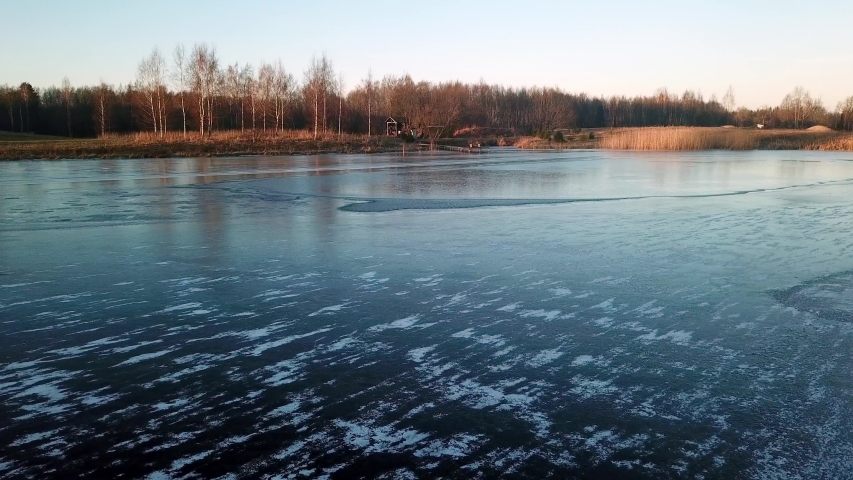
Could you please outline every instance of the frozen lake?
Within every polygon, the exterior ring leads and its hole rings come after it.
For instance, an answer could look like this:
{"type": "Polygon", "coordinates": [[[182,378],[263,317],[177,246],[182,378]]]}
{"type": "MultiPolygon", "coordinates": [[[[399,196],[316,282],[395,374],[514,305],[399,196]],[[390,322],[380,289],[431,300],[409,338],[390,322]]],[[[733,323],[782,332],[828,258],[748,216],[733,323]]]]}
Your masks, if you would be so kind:
{"type": "Polygon", "coordinates": [[[265,158],[0,162],[0,476],[9,478],[138,477],[394,478],[528,476],[739,478],[840,478],[853,471],[853,156],[835,152],[715,152],[643,154],[588,151],[537,153],[498,149],[481,156],[329,156],[265,158]]]}

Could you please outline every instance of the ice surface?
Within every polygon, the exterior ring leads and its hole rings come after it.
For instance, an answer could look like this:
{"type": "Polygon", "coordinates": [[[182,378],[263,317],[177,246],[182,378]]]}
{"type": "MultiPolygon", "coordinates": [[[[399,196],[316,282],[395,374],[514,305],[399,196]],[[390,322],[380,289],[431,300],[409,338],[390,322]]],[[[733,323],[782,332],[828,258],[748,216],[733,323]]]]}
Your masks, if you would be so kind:
{"type": "Polygon", "coordinates": [[[848,227],[853,216],[853,154],[819,152],[739,152],[651,153],[583,151],[536,153],[498,149],[486,155],[340,156],[0,163],[0,335],[0,407],[4,414],[0,469],[8,477],[56,478],[90,476],[93,468],[110,477],[199,478],[311,477],[316,478],[473,477],[792,478],[844,478],[853,466],[853,411],[848,397],[853,345],[853,245],[848,227]]]}

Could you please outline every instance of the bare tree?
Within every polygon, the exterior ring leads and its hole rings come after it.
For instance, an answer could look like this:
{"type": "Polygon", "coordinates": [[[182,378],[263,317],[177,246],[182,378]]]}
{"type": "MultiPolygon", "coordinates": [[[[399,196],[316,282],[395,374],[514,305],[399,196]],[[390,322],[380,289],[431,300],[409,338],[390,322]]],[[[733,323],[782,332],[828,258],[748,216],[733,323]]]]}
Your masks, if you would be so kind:
{"type": "Polygon", "coordinates": [[[364,86],[367,98],[367,104],[368,110],[367,114],[368,120],[368,137],[371,137],[372,127],[371,123],[372,119],[372,103],[375,89],[374,80],[371,69],[369,69],[367,77],[364,81],[364,86]]]}
{"type": "Polygon", "coordinates": [[[229,99],[229,105],[233,108],[234,118],[234,124],[239,123],[239,115],[240,109],[242,88],[241,81],[241,70],[238,62],[233,65],[228,65],[224,74],[224,92],[229,99]]]}
{"type": "Polygon", "coordinates": [[[253,81],[253,70],[251,65],[247,64],[241,70],[239,75],[240,89],[240,127],[242,133],[245,129],[245,107],[246,99],[250,94],[253,81]]]}
{"type": "Polygon", "coordinates": [[[287,105],[291,96],[291,90],[295,82],[293,76],[284,69],[282,62],[279,59],[274,66],[272,86],[273,96],[275,107],[276,129],[284,130],[285,118],[287,109],[287,105]]]}
{"type": "Polygon", "coordinates": [[[337,79],[335,86],[339,101],[338,124],[338,134],[340,140],[342,137],[342,104],[344,95],[345,85],[345,80],[343,74],[344,73],[340,73],[337,79]]]}
{"type": "Polygon", "coordinates": [[[15,104],[17,100],[17,94],[14,89],[3,86],[0,88],[0,92],[6,101],[6,105],[9,116],[10,122],[10,131],[14,131],[15,126],[14,119],[14,110],[15,104]]]}
{"type": "Polygon", "coordinates": [[[324,52],[321,58],[321,81],[323,96],[323,129],[324,135],[327,131],[327,99],[329,92],[333,89],[334,79],[334,75],[332,63],[328,58],[324,52]]]}
{"type": "Polygon", "coordinates": [[[207,131],[209,137],[213,126],[213,113],[214,95],[217,90],[221,77],[215,49],[207,44],[196,44],[193,48],[189,64],[189,78],[198,104],[200,133],[203,138],[205,131],[205,124],[207,124],[207,131]]]}
{"type": "Polygon", "coordinates": [[[61,97],[66,109],[67,128],[68,136],[71,137],[73,136],[71,126],[71,105],[73,92],[71,84],[69,79],[67,76],[62,79],[61,97]]]}
{"type": "Polygon", "coordinates": [[[822,109],[822,102],[818,99],[814,99],[802,86],[797,86],[792,92],[785,96],[779,108],[787,113],[793,121],[793,125],[795,129],[804,127],[805,122],[809,121],[816,112],[822,109]]]}
{"type": "Polygon", "coordinates": [[[257,117],[256,112],[258,92],[258,82],[254,75],[253,71],[249,77],[246,85],[248,94],[250,99],[251,109],[252,122],[252,126],[253,140],[256,128],[256,121],[257,117]]]}
{"type": "Polygon", "coordinates": [[[736,103],[735,100],[735,96],[734,91],[731,85],[728,88],[726,93],[723,98],[722,103],[728,112],[734,112],[736,103]]]}
{"type": "Polygon", "coordinates": [[[840,118],[840,123],[843,129],[848,130],[853,129],[853,96],[851,96],[842,101],[838,103],[837,108],[837,112],[840,118]]]}
{"type": "Polygon", "coordinates": [[[314,56],[312,58],[308,69],[305,73],[305,87],[306,93],[312,97],[314,113],[314,121],[313,136],[315,140],[318,135],[319,113],[319,101],[323,88],[322,81],[323,83],[322,75],[323,75],[321,62],[314,56]]]}
{"type": "Polygon", "coordinates": [[[100,129],[100,136],[103,138],[106,134],[107,119],[109,115],[109,106],[111,87],[102,80],[96,90],[96,114],[100,129]]]}
{"type": "Polygon", "coordinates": [[[143,96],[145,105],[155,134],[159,132],[161,136],[165,136],[166,124],[167,97],[166,92],[166,76],[167,72],[164,58],[156,46],[149,56],[144,58],[138,66],[136,83],[137,89],[143,96]]]}
{"type": "Polygon", "coordinates": [[[177,44],[173,53],[174,67],[172,74],[172,78],[173,84],[178,91],[181,107],[184,137],[187,137],[187,120],[185,98],[186,92],[190,86],[189,82],[188,65],[184,46],[181,44],[177,44]]]}
{"type": "Polygon", "coordinates": [[[274,67],[268,63],[261,62],[258,73],[258,90],[261,109],[262,121],[262,127],[265,133],[266,129],[266,121],[268,116],[267,107],[273,95],[275,76],[274,67]]]}
{"type": "MultiPolygon", "coordinates": [[[[32,96],[34,92],[31,85],[25,82],[19,86],[19,91],[21,98],[23,102],[24,111],[26,114],[26,131],[31,131],[30,112],[30,108],[29,103],[32,96]]],[[[23,132],[24,126],[23,119],[21,119],[21,127],[23,132]]]]}

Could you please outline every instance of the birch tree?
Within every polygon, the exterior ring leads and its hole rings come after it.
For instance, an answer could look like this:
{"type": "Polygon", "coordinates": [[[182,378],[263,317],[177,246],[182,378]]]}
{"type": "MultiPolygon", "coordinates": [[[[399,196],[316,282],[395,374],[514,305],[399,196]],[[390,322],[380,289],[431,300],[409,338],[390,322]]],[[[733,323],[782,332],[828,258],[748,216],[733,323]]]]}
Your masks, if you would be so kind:
{"type": "Polygon", "coordinates": [[[174,87],[177,89],[180,100],[183,130],[185,139],[187,135],[187,120],[185,96],[190,87],[189,83],[188,66],[185,50],[183,44],[177,44],[173,53],[174,68],[172,72],[172,79],[174,87]]]}
{"type": "Polygon", "coordinates": [[[334,82],[334,76],[332,62],[327,57],[325,53],[323,53],[321,59],[321,82],[323,97],[323,129],[324,135],[327,131],[327,98],[330,91],[332,90],[334,82]]]}
{"type": "Polygon", "coordinates": [[[785,96],[780,106],[782,110],[787,112],[792,119],[795,129],[804,127],[804,123],[812,118],[815,112],[821,109],[821,103],[819,99],[813,99],[809,93],[802,86],[797,86],[792,92],[785,96]]]}
{"type": "Polygon", "coordinates": [[[200,133],[203,137],[205,133],[205,124],[207,124],[207,132],[209,137],[213,126],[213,112],[214,98],[220,78],[218,59],[214,48],[205,44],[196,44],[193,48],[189,64],[189,78],[198,105],[199,125],[200,133]]]}
{"type": "Polygon", "coordinates": [[[233,65],[228,65],[224,74],[224,92],[229,99],[229,103],[233,109],[235,125],[239,123],[239,116],[241,100],[242,88],[241,70],[238,62],[233,65]]]}
{"type": "Polygon", "coordinates": [[[257,89],[258,91],[257,82],[253,71],[250,71],[248,77],[246,81],[246,90],[248,97],[249,95],[251,110],[252,128],[253,140],[256,128],[256,109],[257,89]]]}
{"type": "Polygon", "coordinates": [[[166,73],[165,59],[156,46],[149,56],[144,58],[138,65],[136,87],[143,97],[147,112],[146,117],[150,118],[154,134],[160,133],[161,138],[166,132],[166,73]]]}
{"type": "Polygon", "coordinates": [[[372,72],[372,69],[369,69],[367,77],[365,80],[365,88],[367,99],[368,115],[368,139],[371,135],[372,129],[372,111],[373,101],[375,93],[375,84],[372,72]]]}
{"type": "Polygon", "coordinates": [[[240,132],[244,132],[246,129],[246,98],[252,94],[252,87],[254,74],[251,65],[246,64],[240,72],[240,132]]]}
{"type": "Polygon", "coordinates": [[[315,55],[311,60],[308,70],[305,73],[305,87],[306,96],[309,96],[313,104],[314,116],[313,137],[317,140],[319,121],[319,105],[323,87],[322,70],[322,65],[315,55]]]}
{"type": "Polygon", "coordinates": [[[285,70],[280,60],[278,60],[274,67],[273,80],[273,94],[275,105],[276,129],[284,130],[284,127],[287,105],[294,82],[293,76],[285,70]]]}
{"type": "Polygon", "coordinates": [[[338,121],[338,131],[339,141],[342,137],[342,104],[344,95],[345,85],[345,80],[343,74],[344,73],[340,73],[337,79],[336,85],[336,91],[338,98],[339,102],[338,121]]]}
{"type": "Polygon", "coordinates": [[[263,131],[266,132],[266,122],[268,115],[268,106],[273,94],[274,82],[274,77],[275,73],[272,65],[262,62],[259,67],[258,76],[258,85],[259,101],[261,109],[262,124],[263,131]]]}
{"type": "Polygon", "coordinates": [[[106,134],[107,124],[107,119],[109,115],[109,106],[111,87],[102,80],[96,90],[96,114],[99,126],[100,126],[100,134],[101,138],[104,138],[106,134]]]}

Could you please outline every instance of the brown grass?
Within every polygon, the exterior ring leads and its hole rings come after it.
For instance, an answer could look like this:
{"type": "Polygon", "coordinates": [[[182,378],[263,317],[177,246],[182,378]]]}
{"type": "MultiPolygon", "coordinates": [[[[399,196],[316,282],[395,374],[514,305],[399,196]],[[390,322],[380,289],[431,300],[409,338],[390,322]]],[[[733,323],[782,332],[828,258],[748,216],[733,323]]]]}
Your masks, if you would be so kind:
{"type": "Polygon", "coordinates": [[[822,150],[845,151],[853,151],[853,135],[846,135],[844,136],[840,136],[810,145],[805,148],[808,150],[822,150]]]}
{"type": "Polygon", "coordinates": [[[523,149],[554,150],[573,149],[590,149],[599,148],[599,133],[596,131],[593,139],[590,139],[588,130],[575,135],[566,135],[564,142],[557,142],[550,140],[541,139],[537,137],[528,136],[522,137],[515,141],[514,146],[523,149]]]}
{"type": "Polygon", "coordinates": [[[682,127],[650,127],[615,130],[607,132],[601,142],[601,147],[606,149],[629,150],[652,150],[665,151],[688,150],[751,150],[755,149],[780,150],[818,149],[849,150],[853,144],[853,135],[848,133],[795,130],[767,130],[720,128],[682,127]]]}
{"type": "Polygon", "coordinates": [[[147,133],[139,133],[123,135],[111,135],[97,139],[52,139],[35,138],[6,141],[0,137],[0,159],[59,159],[82,158],[141,158],[196,157],[252,155],[275,155],[337,153],[354,153],[392,151],[400,149],[400,140],[374,136],[370,138],[360,135],[344,135],[340,137],[331,133],[314,140],[312,131],[293,131],[244,133],[236,132],[215,132],[209,137],[202,137],[196,132],[190,133],[185,137],[183,133],[169,132],[164,136],[147,133]]]}

